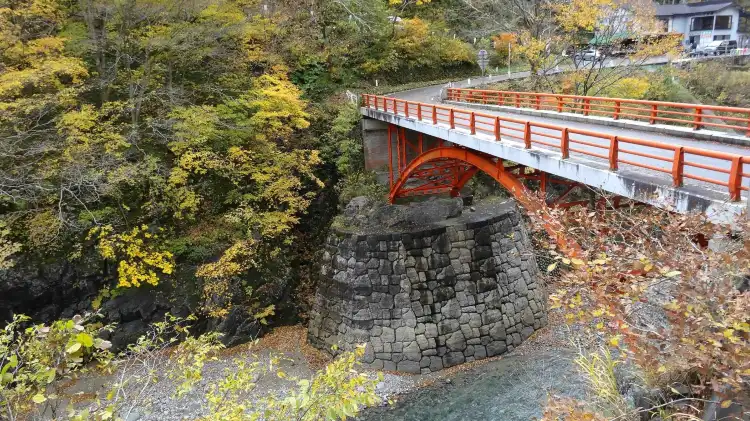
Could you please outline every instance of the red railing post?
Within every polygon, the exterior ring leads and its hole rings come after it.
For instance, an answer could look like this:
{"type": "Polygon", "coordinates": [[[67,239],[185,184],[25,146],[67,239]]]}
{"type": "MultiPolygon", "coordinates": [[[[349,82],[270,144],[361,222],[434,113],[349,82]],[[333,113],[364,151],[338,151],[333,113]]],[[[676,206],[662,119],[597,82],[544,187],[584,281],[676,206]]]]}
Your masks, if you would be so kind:
{"type": "Polygon", "coordinates": [[[515,104],[516,108],[519,108],[520,106],[520,95],[521,94],[517,93],[515,95],[515,104]]]}
{"type": "Polygon", "coordinates": [[[375,96],[375,110],[378,110],[378,106],[379,98],[378,96],[375,96]]]}
{"type": "Polygon", "coordinates": [[[469,123],[470,128],[470,132],[472,135],[476,134],[476,120],[475,113],[471,111],[469,123]]]}
{"type": "Polygon", "coordinates": [[[698,130],[702,128],[702,108],[698,107],[697,106],[695,110],[694,121],[694,130],[698,130]]]}
{"type": "Polygon", "coordinates": [[[454,108],[450,108],[449,113],[449,124],[451,129],[455,129],[454,108]]]}
{"type": "MultiPolygon", "coordinates": [[[[393,186],[393,167],[392,144],[392,139],[393,125],[389,123],[387,132],[388,140],[387,144],[388,154],[388,158],[389,180],[389,185],[392,190],[393,186]]],[[[377,101],[377,96],[376,99],[377,101]]]]}
{"type": "Polygon", "coordinates": [[[531,148],[531,126],[529,121],[525,121],[524,134],[524,142],[526,150],[531,148]]]}
{"type": "Polygon", "coordinates": [[[610,170],[615,171],[618,169],[618,160],[619,144],[619,140],[617,136],[612,136],[610,139],[609,158],[609,162],[610,170]]]}
{"type": "Polygon", "coordinates": [[[746,136],[750,137],[750,114],[749,112],[748,127],[746,132],[746,136]]]}
{"type": "Polygon", "coordinates": [[[500,139],[500,117],[496,115],[495,119],[494,130],[495,138],[498,142],[500,139]]]}
{"type": "Polygon", "coordinates": [[[613,116],[614,121],[619,119],[619,115],[621,111],[621,102],[619,101],[615,101],[615,108],[613,116]]]}
{"type": "Polygon", "coordinates": [[[421,121],[422,119],[422,115],[421,104],[419,101],[417,104],[417,115],[418,121],[421,121]]]}
{"type": "Polygon", "coordinates": [[[405,130],[402,126],[400,131],[401,137],[401,143],[402,141],[401,150],[402,157],[401,162],[401,171],[406,168],[407,164],[407,147],[406,149],[407,141],[405,131],[405,130]]]}
{"type": "Polygon", "coordinates": [[[741,194],[742,176],[743,166],[742,157],[737,156],[732,159],[732,163],[730,171],[729,181],[728,185],[730,194],[730,200],[735,201],[739,201],[741,198],[741,194]]]}
{"type": "Polygon", "coordinates": [[[683,182],[684,158],[684,150],[682,146],[677,146],[679,147],[675,147],[674,154],[672,171],[673,183],[673,187],[678,187],[682,186],[683,182]]]}
{"type": "Polygon", "coordinates": [[[558,112],[562,112],[563,108],[563,101],[562,97],[557,97],[557,110],[558,112]]]}
{"type": "Polygon", "coordinates": [[[437,109],[435,105],[433,105],[432,108],[432,121],[433,125],[437,125],[438,120],[437,119],[437,109]]]}
{"type": "Polygon", "coordinates": [[[585,98],[584,101],[584,116],[588,116],[589,115],[590,105],[590,100],[589,98],[585,98]]]}
{"type": "Polygon", "coordinates": [[[405,104],[404,109],[405,107],[405,117],[408,118],[409,118],[409,101],[405,101],[404,104],[405,104]]]}
{"type": "Polygon", "coordinates": [[[486,91],[482,91],[482,100],[483,104],[487,105],[487,95],[486,91]]]}
{"type": "Polygon", "coordinates": [[[541,108],[541,97],[539,94],[535,94],[536,110],[540,110],[541,108]]]}
{"type": "Polygon", "coordinates": [[[569,136],[568,129],[567,127],[562,129],[561,136],[561,148],[562,158],[564,159],[569,158],[569,136]]]}
{"type": "Polygon", "coordinates": [[[657,115],[658,113],[658,107],[656,104],[652,104],[652,106],[649,123],[651,124],[655,124],[657,115]]]}
{"type": "Polygon", "coordinates": [[[397,127],[395,129],[396,133],[397,143],[397,168],[400,179],[400,175],[402,168],[401,155],[402,153],[401,148],[402,136],[403,132],[397,127]]]}

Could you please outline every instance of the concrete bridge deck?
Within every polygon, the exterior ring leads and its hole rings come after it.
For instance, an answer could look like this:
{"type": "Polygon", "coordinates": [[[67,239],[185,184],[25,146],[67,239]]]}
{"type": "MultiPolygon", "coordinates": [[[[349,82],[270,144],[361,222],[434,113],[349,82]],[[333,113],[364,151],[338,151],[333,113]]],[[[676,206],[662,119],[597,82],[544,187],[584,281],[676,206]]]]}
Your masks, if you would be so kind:
{"type": "MultiPolygon", "coordinates": [[[[516,119],[541,124],[567,127],[571,129],[644,140],[680,146],[747,156],[750,156],[750,146],[723,143],[664,133],[656,133],[650,130],[634,128],[640,123],[634,122],[636,126],[628,128],[624,127],[613,127],[596,121],[597,117],[591,117],[592,121],[569,120],[561,118],[555,118],[554,113],[550,112],[540,115],[523,115],[510,111],[503,111],[496,108],[488,108],[480,107],[483,113],[508,119],[516,119]]],[[[714,166],[727,170],[731,168],[731,162],[703,156],[688,154],[685,158],[689,161],[709,166],[714,166]]],[[[628,149],[646,154],[653,154],[666,159],[672,159],[672,151],[665,150],[659,151],[652,148],[639,145],[630,145],[628,149]]],[[[596,160],[597,158],[585,153],[602,153],[602,149],[590,145],[580,144],[575,147],[582,152],[572,152],[570,156],[596,160]]],[[[728,182],[728,174],[701,168],[695,168],[694,174],[701,177],[715,179],[728,182]]],[[[726,188],[714,184],[702,182],[694,179],[685,179],[683,183],[687,186],[696,186],[719,192],[726,192],[726,188]]],[[[663,164],[667,162],[659,159],[640,156],[636,158],[643,164],[666,168],[663,164]]],[[[601,137],[579,135],[575,138],[609,147],[608,142],[603,142],[601,137]]],[[[670,182],[670,177],[648,169],[640,168],[638,170],[657,177],[662,177],[666,182],[670,182]]],[[[558,136],[559,131],[539,127],[535,132],[558,136]]],[[[449,102],[452,106],[469,109],[479,108],[453,102],[449,102]]],[[[743,186],[750,187],[750,179],[743,179],[743,186]]],[[[620,168],[628,168],[627,164],[620,168]]],[[[477,119],[482,121],[482,116],[477,119]]]]}
{"type": "MultiPolygon", "coordinates": [[[[497,110],[483,110],[470,117],[473,110],[461,106],[465,111],[449,113],[445,107],[435,108],[436,117],[434,125],[429,104],[421,106],[424,110],[421,122],[417,115],[416,104],[410,104],[407,118],[406,101],[401,101],[394,113],[394,105],[387,111],[370,107],[362,107],[362,114],[367,118],[391,124],[431,136],[480,152],[625,197],[682,212],[700,211],[706,213],[711,220],[726,222],[745,211],[747,199],[730,200],[727,186],[734,183],[736,193],[750,185],[748,171],[742,172],[742,163],[750,161],[750,148],[640,130],[611,127],[593,123],[565,121],[543,116],[522,116],[497,110]],[[683,159],[689,168],[679,180],[680,187],[673,187],[675,151],[684,151],[683,159]],[[613,136],[623,139],[616,171],[612,171],[612,156],[606,156],[613,136]],[[565,127],[570,146],[563,157],[560,146],[561,126],[565,127]],[[524,124],[527,120],[533,126],[529,131],[528,139],[524,139],[524,124]],[[655,141],[670,147],[664,149],[654,148],[649,141],[655,141]],[[730,156],[738,157],[739,171],[734,167],[730,156]],[[740,175],[732,179],[731,171],[740,175]],[[449,121],[448,114],[452,114],[453,122],[449,121]],[[495,124],[495,117],[503,120],[495,124]]],[[[437,103],[440,97],[440,87],[433,87],[410,93],[409,97],[425,98],[426,102],[437,103]]]]}

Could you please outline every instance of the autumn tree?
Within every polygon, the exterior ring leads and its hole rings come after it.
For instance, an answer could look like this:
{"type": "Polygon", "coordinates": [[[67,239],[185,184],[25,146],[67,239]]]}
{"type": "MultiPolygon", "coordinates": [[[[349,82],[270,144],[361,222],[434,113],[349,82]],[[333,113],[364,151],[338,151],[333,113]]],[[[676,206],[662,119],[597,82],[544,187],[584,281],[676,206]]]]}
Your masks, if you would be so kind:
{"type": "Polygon", "coordinates": [[[236,278],[253,268],[263,268],[291,240],[290,233],[321,183],[313,172],[320,161],[316,152],[298,143],[310,121],[301,92],[289,79],[280,55],[266,51],[265,41],[277,28],[248,1],[85,1],[73,4],[54,0],[31,0],[4,4],[0,9],[2,53],[0,72],[0,128],[3,158],[0,168],[2,216],[11,244],[22,244],[25,256],[48,253],[85,266],[96,256],[115,265],[118,275],[113,287],[125,288],[148,284],[155,285],[174,274],[174,260],[198,267],[219,255],[219,260],[197,270],[208,286],[216,279],[236,278]]]}
{"type": "MultiPolygon", "coordinates": [[[[603,416],[599,419],[619,418],[627,419],[652,410],[650,406],[639,408],[626,405],[619,391],[629,387],[605,372],[616,364],[629,364],[650,390],[660,391],[651,397],[652,405],[692,420],[709,401],[716,401],[727,407],[736,393],[746,389],[750,365],[750,328],[748,316],[750,297],[746,279],[750,268],[750,242],[747,236],[747,220],[738,220],[732,226],[709,223],[702,215],[678,215],[665,210],[634,205],[613,209],[602,205],[596,210],[581,209],[569,212],[548,209],[541,211],[562,222],[567,237],[581,245],[582,254],[572,257],[558,253],[552,244],[550,252],[556,259],[547,269],[557,277],[550,295],[552,309],[559,309],[583,337],[602,338],[595,347],[604,347],[593,356],[584,355],[580,363],[595,386],[592,393],[600,396],[586,408],[603,416]],[[679,409],[670,403],[687,405],[679,409]]],[[[550,420],[584,410],[569,402],[555,402],[550,409],[550,420]]]]}
{"type": "Polygon", "coordinates": [[[467,11],[480,19],[487,31],[498,33],[508,32],[516,34],[517,46],[516,52],[528,63],[531,71],[532,89],[583,95],[601,95],[621,80],[633,76],[641,67],[652,59],[675,54],[679,46],[679,39],[665,35],[662,23],[656,19],[653,3],[645,0],[576,0],[570,1],[542,0],[526,1],[504,0],[464,0],[467,11]],[[579,54],[590,46],[601,49],[602,59],[582,60],[579,54]],[[558,73],[566,71],[562,87],[557,82],[558,73]],[[618,57],[611,56],[616,52],[618,57]]]}
{"type": "Polygon", "coordinates": [[[455,69],[467,65],[472,60],[470,46],[461,40],[451,37],[440,13],[429,13],[431,9],[440,10],[437,5],[427,1],[414,1],[316,0],[307,5],[295,4],[279,4],[276,9],[277,14],[287,16],[278,23],[281,31],[278,45],[281,54],[288,58],[294,80],[316,100],[342,85],[354,83],[364,78],[399,79],[419,77],[420,72],[428,75],[439,74],[442,69],[455,69]],[[427,14],[430,18],[420,18],[421,14],[427,14]]]}
{"type": "Polygon", "coordinates": [[[574,94],[596,96],[601,95],[614,86],[622,84],[624,79],[632,78],[641,68],[651,60],[676,55],[680,44],[680,38],[666,35],[663,23],[656,19],[654,6],[652,2],[645,0],[597,0],[591,1],[576,0],[555,6],[555,19],[559,29],[549,41],[552,53],[530,52],[534,56],[542,58],[541,72],[544,77],[549,78],[553,72],[569,62],[560,52],[565,51],[574,56],[570,62],[571,72],[564,76],[569,92],[574,94]],[[603,55],[599,59],[585,60],[575,55],[580,52],[581,45],[589,43],[603,55]]]}

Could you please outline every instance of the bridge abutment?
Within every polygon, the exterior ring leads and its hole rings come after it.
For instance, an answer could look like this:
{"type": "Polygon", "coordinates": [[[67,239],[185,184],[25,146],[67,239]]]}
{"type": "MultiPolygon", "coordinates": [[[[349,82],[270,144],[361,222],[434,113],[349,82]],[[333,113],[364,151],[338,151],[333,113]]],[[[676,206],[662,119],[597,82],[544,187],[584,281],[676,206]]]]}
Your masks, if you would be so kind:
{"type": "MultiPolygon", "coordinates": [[[[388,162],[389,158],[388,147],[389,138],[388,137],[388,124],[381,121],[367,118],[363,118],[361,122],[362,126],[362,135],[365,164],[365,169],[376,172],[379,181],[384,184],[388,184],[388,162]]],[[[391,146],[395,147],[393,143],[391,146]]]]}
{"type": "Polygon", "coordinates": [[[359,234],[355,232],[335,231],[328,237],[322,268],[323,277],[318,287],[307,336],[313,345],[330,351],[333,345],[348,351],[361,342],[366,344],[365,363],[374,368],[415,373],[427,373],[462,363],[502,354],[519,345],[536,330],[546,325],[546,296],[528,234],[518,209],[512,201],[487,207],[492,213],[466,218],[456,218],[407,232],[359,234]]]}

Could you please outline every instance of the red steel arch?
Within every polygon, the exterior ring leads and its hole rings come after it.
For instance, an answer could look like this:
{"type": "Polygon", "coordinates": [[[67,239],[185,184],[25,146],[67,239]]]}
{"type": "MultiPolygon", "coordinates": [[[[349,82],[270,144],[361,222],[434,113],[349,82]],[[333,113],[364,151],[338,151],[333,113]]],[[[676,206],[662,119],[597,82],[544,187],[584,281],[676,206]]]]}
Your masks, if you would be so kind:
{"type": "MultiPolygon", "coordinates": [[[[503,186],[529,213],[536,214],[543,205],[531,198],[533,194],[524,185],[517,176],[506,168],[502,160],[498,158],[494,161],[492,157],[468,149],[450,146],[441,146],[424,152],[418,155],[401,170],[398,178],[391,188],[389,199],[392,203],[396,198],[416,194],[425,194],[439,192],[450,192],[452,196],[457,196],[460,190],[478,170],[486,173],[503,186]],[[408,181],[418,179],[428,179],[427,188],[407,188],[408,181]]],[[[545,217],[541,212],[546,230],[549,234],[567,254],[576,255],[581,251],[578,244],[569,242],[564,236],[561,224],[553,219],[545,217]]]]}

